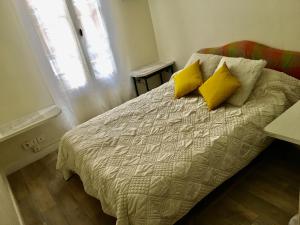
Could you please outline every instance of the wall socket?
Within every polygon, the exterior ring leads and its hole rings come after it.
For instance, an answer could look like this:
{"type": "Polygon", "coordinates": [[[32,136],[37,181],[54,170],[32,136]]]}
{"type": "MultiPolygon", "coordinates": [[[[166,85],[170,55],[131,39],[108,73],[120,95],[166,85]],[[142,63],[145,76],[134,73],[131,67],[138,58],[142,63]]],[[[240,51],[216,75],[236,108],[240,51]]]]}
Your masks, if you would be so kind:
{"type": "Polygon", "coordinates": [[[41,148],[40,144],[46,140],[44,136],[42,135],[39,136],[34,138],[30,140],[26,141],[22,144],[22,148],[25,150],[29,150],[35,153],[39,152],[40,150],[41,152],[41,148]]]}

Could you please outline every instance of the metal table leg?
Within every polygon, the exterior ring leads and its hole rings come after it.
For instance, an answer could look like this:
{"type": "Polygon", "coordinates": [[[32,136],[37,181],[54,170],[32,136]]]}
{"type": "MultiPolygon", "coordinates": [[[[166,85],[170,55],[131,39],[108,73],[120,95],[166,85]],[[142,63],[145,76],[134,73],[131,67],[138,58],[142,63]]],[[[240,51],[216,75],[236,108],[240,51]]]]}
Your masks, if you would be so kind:
{"type": "Polygon", "coordinates": [[[171,76],[174,72],[173,65],[171,65],[170,68],[171,76]]]}
{"type": "Polygon", "coordinates": [[[160,77],[160,81],[162,85],[163,83],[163,72],[161,72],[159,73],[160,77]]]}
{"type": "Polygon", "coordinates": [[[149,91],[149,88],[147,78],[145,78],[145,80],[146,90],[149,91]]]}
{"type": "Polygon", "coordinates": [[[134,84],[137,97],[138,96],[139,96],[137,85],[136,79],[137,78],[133,77],[134,84]]]}

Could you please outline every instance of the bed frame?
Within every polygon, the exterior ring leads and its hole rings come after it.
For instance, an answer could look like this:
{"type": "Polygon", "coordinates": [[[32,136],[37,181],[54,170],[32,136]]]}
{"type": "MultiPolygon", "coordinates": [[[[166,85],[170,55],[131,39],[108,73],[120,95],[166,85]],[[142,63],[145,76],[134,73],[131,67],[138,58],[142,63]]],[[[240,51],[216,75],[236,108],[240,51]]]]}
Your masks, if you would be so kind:
{"type": "Polygon", "coordinates": [[[224,56],[235,57],[241,57],[251,59],[264,59],[268,63],[266,67],[272,69],[283,72],[300,80],[300,52],[282,50],[270,47],[256,42],[244,40],[244,41],[233,42],[226,45],[220,47],[208,48],[202,49],[198,51],[199,53],[220,55],[224,56]]]}

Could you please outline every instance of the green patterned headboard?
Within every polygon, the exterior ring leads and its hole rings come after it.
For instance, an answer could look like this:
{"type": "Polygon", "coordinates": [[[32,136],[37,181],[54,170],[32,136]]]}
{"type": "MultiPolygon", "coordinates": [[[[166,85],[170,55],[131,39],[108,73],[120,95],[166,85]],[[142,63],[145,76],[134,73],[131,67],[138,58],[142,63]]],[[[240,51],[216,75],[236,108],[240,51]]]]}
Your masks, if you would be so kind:
{"type": "Polygon", "coordinates": [[[230,43],[224,46],[212,48],[206,48],[199,51],[199,53],[209,54],[213,54],[232,57],[242,57],[250,59],[265,59],[268,63],[266,67],[272,69],[286,73],[300,80],[300,52],[282,50],[269,47],[265,45],[258,43],[250,41],[239,41],[237,42],[230,43]]]}

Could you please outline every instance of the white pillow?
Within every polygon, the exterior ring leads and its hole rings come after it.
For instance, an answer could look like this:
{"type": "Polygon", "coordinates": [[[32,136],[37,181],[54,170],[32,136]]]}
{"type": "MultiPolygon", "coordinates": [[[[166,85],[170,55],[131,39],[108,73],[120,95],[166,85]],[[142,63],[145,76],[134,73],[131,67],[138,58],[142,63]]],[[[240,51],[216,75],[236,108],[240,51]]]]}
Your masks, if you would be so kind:
{"type": "Polygon", "coordinates": [[[206,81],[214,72],[222,58],[222,56],[217,55],[207,54],[193,53],[192,55],[186,64],[184,68],[185,68],[191,64],[198,60],[200,60],[201,66],[201,71],[203,76],[203,80],[206,81]]]}
{"type": "Polygon", "coordinates": [[[248,98],[252,91],[255,85],[263,70],[267,63],[265,60],[252,60],[243,58],[239,58],[223,57],[220,62],[216,70],[217,71],[224,63],[225,62],[229,69],[232,74],[238,78],[241,84],[241,86],[235,93],[235,94],[228,99],[227,102],[235,106],[242,106],[248,98]]]}
{"type": "MultiPolygon", "coordinates": [[[[250,96],[249,95],[249,100],[254,98],[261,97],[271,92],[273,93],[277,92],[278,93],[284,93],[287,101],[291,102],[295,102],[299,100],[300,98],[300,80],[297,79],[285,73],[270,69],[267,68],[263,69],[263,70],[262,74],[256,83],[254,88],[250,96]]],[[[278,99],[278,101],[282,101],[282,99],[278,99]]]]}

